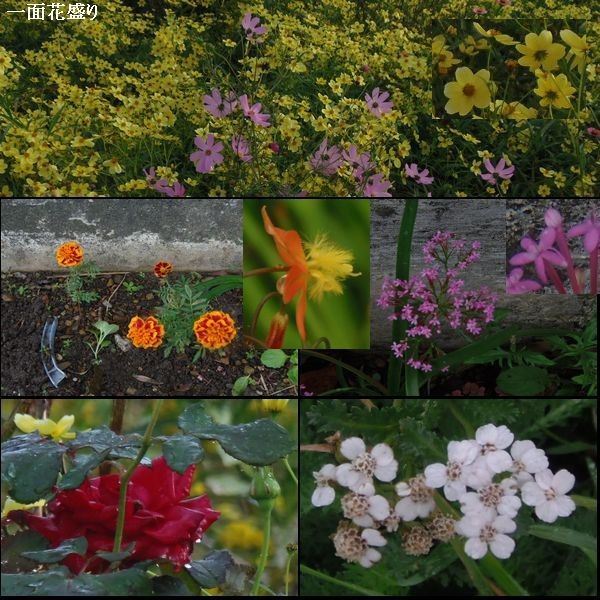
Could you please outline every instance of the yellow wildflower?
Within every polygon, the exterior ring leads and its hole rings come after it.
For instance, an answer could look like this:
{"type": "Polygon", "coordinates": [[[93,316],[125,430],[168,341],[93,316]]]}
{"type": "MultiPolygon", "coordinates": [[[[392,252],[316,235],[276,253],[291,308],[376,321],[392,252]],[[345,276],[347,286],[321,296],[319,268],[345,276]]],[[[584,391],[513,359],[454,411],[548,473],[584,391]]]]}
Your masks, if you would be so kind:
{"type": "Polygon", "coordinates": [[[551,32],[547,30],[543,30],[539,35],[535,33],[528,33],[525,37],[525,44],[520,44],[516,45],[516,50],[525,55],[518,59],[518,63],[529,68],[533,72],[538,68],[542,68],[547,71],[556,70],[558,67],[558,61],[565,55],[565,47],[557,43],[553,43],[553,37],[551,32]]]}
{"type": "Polygon", "coordinates": [[[459,50],[464,54],[471,56],[478,54],[480,50],[484,50],[489,48],[489,43],[484,39],[476,40],[473,36],[469,35],[464,41],[459,44],[459,50]]]}
{"type": "Polygon", "coordinates": [[[461,62],[460,59],[456,59],[451,51],[447,47],[445,44],[445,39],[443,35],[437,35],[432,41],[432,51],[433,61],[437,66],[438,71],[441,75],[445,75],[452,66],[461,62]]]}
{"type": "Polygon", "coordinates": [[[537,83],[538,87],[534,89],[534,93],[541,97],[540,106],[549,106],[557,108],[571,108],[571,103],[569,99],[577,89],[572,87],[564,73],[557,76],[551,75],[550,77],[538,78],[537,83]]]}
{"type": "Polygon", "coordinates": [[[591,49],[590,45],[587,41],[586,36],[581,37],[570,30],[560,30],[560,37],[565,43],[569,45],[570,49],[567,55],[567,60],[570,61],[572,66],[577,66],[582,72],[586,61],[587,54],[591,49]]]}
{"type": "Polygon", "coordinates": [[[46,499],[41,499],[33,503],[25,504],[20,503],[7,496],[2,510],[1,517],[2,518],[6,517],[9,512],[17,510],[25,510],[33,508],[39,508],[43,507],[46,503],[46,499]]]}
{"type": "Polygon", "coordinates": [[[483,69],[474,74],[469,67],[459,67],[455,73],[456,81],[447,83],[444,88],[444,95],[449,99],[445,106],[445,110],[450,114],[454,114],[458,112],[461,116],[467,115],[474,107],[481,108],[485,108],[489,106],[491,101],[491,97],[489,85],[490,79],[490,74],[488,70],[483,69]]]}
{"type": "Polygon", "coordinates": [[[109,173],[114,174],[122,173],[123,169],[116,158],[113,158],[103,161],[102,165],[106,167],[109,173]]]}
{"type": "Polygon", "coordinates": [[[219,531],[218,538],[220,543],[223,547],[230,548],[234,548],[244,550],[252,550],[261,548],[263,541],[263,531],[247,521],[235,521],[228,524],[219,531]]]}
{"type": "Polygon", "coordinates": [[[537,113],[536,109],[527,107],[517,101],[511,102],[505,102],[501,100],[496,100],[493,104],[492,109],[493,111],[503,117],[519,121],[529,119],[534,119],[537,117],[537,113]]]}
{"type": "Polygon", "coordinates": [[[539,196],[542,197],[546,197],[550,195],[551,191],[548,185],[543,184],[539,186],[537,191],[539,196]]]}
{"type": "Polygon", "coordinates": [[[495,40],[504,45],[515,45],[519,42],[516,41],[510,36],[506,34],[503,34],[499,31],[495,29],[490,29],[486,30],[478,23],[474,21],[473,25],[477,32],[486,37],[491,38],[495,40]]]}
{"type": "Polygon", "coordinates": [[[265,412],[279,412],[283,411],[289,402],[289,400],[285,399],[262,399],[261,402],[261,409],[265,412]]]}
{"type": "Polygon", "coordinates": [[[66,415],[61,418],[58,423],[50,419],[36,419],[31,415],[17,413],[14,419],[15,425],[22,431],[26,433],[31,433],[38,430],[41,435],[51,436],[54,440],[59,441],[73,439],[76,437],[75,432],[68,432],[74,422],[74,415],[66,415]]]}

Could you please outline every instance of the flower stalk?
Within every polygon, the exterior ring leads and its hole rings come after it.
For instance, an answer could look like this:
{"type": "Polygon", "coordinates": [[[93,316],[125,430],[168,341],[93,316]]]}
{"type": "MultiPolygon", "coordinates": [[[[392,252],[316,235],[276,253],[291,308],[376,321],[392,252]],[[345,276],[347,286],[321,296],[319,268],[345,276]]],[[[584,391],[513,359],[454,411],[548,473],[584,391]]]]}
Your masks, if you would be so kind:
{"type": "Polygon", "coordinates": [[[140,449],[136,457],[121,479],[117,522],[113,548],[113,552],[120,552],[125,522],[125,509],[128,485],[135,469],[139,464],[150,446],[152,441],[152,434],[157,421],[159,413],[163,403],[163,399],[159,399],[154,406],[152,415],[142,440],[140,449]]]}

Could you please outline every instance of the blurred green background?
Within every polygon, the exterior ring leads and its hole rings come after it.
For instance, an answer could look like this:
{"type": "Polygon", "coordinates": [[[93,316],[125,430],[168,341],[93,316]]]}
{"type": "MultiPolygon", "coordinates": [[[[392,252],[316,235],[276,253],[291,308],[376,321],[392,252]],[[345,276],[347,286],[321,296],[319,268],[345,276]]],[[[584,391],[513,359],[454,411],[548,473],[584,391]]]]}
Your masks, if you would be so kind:
{"type": "MultiPolygon", "coordinates": [[[[356,349],[369,348],[370,342],[369,310],[370,286],[370,239],[369,234],[370,208],[368,199],[320,200],[289,199],[284,200],[244,200],[244,252],[243,263],[244,271],[282,264],[273,239],[264,229],[260,208],[265,205],[274,225],[285,230],[296,229],[303,241],[313,241],[318,234],[326,234],[330,242],[342,249],[352,251],[354,271],[362,274],[358,277],[349,277],[342,282],[344,292],[341,296],[326,292],[321,302],[308,298],[306,327],[309,345],[321,337],[327,337],[333,348],[356,349]]],[[[265,295],[276,290],[276,283],[283,273],[271,273],[263,275],[244,278],[243,290],[244,300],[244,321],[247,333],[256,308],[265,295]]],[[[271,299],[261,312],[255,334],[258,339],[265,340],[272,317],[279,309],[280,299],[271,299]]],[[[285,348],[301,348],[302,344],[295,323],[296,298],[287,308],[290,319],[284,342],[285,348]]]]}
{"type": "MultiPolygon", "coordinates": [[[[190,496],[208,494],[215,509],[221,512],[221,516],[208,530],[200,543],[195,546],[193,558],[199,559],[215,548],[230,550],[238,563],[255,567],[263,540],[262,519],[254,502],[247,496],[254,469],[227,455],[216,442],[204,441],[205,458],[197,467],[190,496]]],[[[277,499],[273,514],[270,555],[263,581],[273,590],[280,591],[284,588],[285,568],[288,556],[285,545],[297,542],[297,487],[280,460],[273,466],[275,475],[281,487],[281,494],[277,499]]],[[[65,414],[76,416],[72,431],[77,432],[110,424],[113,401],[109,399],[95,400],[45,400],[51,403],[49,418],[57,421],[65,414]]],[[[226,400],[202,400],[206,409],[217,423],[228,424],[243,423],[270,416],[262,409],[261,400],[230,399],[226,400]]],[[[151,416],[153,400],[127,399],[122,433],[144,433],[151,416]]],[[[164,403],[154,432],[154,436],[178,434],[177,418],[189,403],[198,401],[167,399],[164,403]]],[[[297,400],[290,400],[284,410],[277,415],[276,421],[286,428],[294,440],[298,437],[297,400]]],[[[2,420],[8,418],[17,400],[2,400],[2,420]]],[[[290,592],[296,589],[296,560],[294,557],[290,573],[290,592]]],[[[153,445],[147,454],[151,458],[160,455],[160,445],[153,445]]],[[[292,453],[288,459],[293,469],[297,472],[297,453],[292,453]]],[[[4,505],[5,493],[3,488],[1,501],[4,505]]],[[[16,429],[13,435],[23,433],[16,429]]]]}

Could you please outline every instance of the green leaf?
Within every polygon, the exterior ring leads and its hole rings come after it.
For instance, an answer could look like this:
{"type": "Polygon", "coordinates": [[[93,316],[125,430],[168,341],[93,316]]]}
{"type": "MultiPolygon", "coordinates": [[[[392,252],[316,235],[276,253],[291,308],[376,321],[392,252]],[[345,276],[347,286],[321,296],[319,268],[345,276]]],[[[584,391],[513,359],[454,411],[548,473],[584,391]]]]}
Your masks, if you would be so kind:
{"type": "Polygon", "coordinates": [[[199,442],[195,437],[188,435],[177,435],[169,437],[164,443],[162,447],[164,456],[168,465],[174,470],[181,474],[191,465],[200,462],[204,456],[204,452],[199,442]]]}
{"type": "Polygon", "coordinates": [[[189,567],[186,566],[188,572],[199,585],[203,588],[212,588],[224,584],[226,580],[228,570],[236,565],[231,555],[228,551],[222,550],[220,551],[214,551],[207,555],[204,559],[192,561],[189,567]]]}
{"type": "Polygon", "coordinates": [[[549,373],[544,369],[531,366],[518,366],[501,372],[497,379],[496,383],[502,391],[515,396],[530,396],[538,394],[544,391],[548,384],[549,380],[549,373]]]}
{"type": "Polygon", "coordinates": [[[240,396],[244,394],[251,380],[250,376],[246,375],[238,378],[233,384],[232,393],[233,396],[240,396]]]}
{"type": "Polygon", "coordinates": [[[116,434],[106,426],[104,425],[96,429],[80,433],[73,441],[68,444],[70,449],[76,449],[87,447],[93,448],[97,453],[101,453],[109,449],[108,458],[135,458],[137,454],[140,444],[139,436],[124,436],[116,434]]]}
{"type": "Polygon", "coordinates": [[[248,464],[259,466],[270,465],[291,452],[296,446],[291,440],[287,431],[281,426],[270,419],[262,419],[245,424],[235,426],[216,424],[205,411],[201,402],[196,402],[185,409],[178,419],[178,425],[185,433],[189,433],[201,439],[206,439],[218,441],[226,453],[248,464]]]}
{"type": "Polygon", "coordinates": [[[123,570],[117,572],[98,575],[83,574],[73,578],[69,570],[63,567],[59,567],[45,572],[22,574],[3,574],[1,581],[1,594],[8,596],[73,596],[77,595],[94,596],[149,596],[152,591],[150,579],[141,569],[134,568],[123,570]]]}
{"type": "Polygon", "coordinates": [[[595,565],[597,565],[597,540],[593,536],[561,526],[536,524],[529,527],[528,533],[536,537],[576,547],[582,550],[595,565]]]}
{"type": "Polygon", "coordinates": [[[119,552],[106,552],[100,551],[96,552],[96,555],[101,558],[110,562],[115,562],[123,560],[128,557],[132,555],[135,545],[135,541],[129,544],[119,552]]]}
{"type": "Polygon", "coordinates": [[[298,383],[298,367],[299,366],[295,365],[288,370],[287,375],[288,378],[292,384],[297,385],[298,383]]]}
{"type": "Polygon", "coordinates": [[[65,540],[58,546],[54,548],[45,550],[24,552],[23,557],[42,563],[55,563],[62,560],[71,554],[85,555],[88,544],[86,537],[78,537],[65,540]]]}
{"type": "Polygon", "coordinates": [[[268,349],[263,352],[260,359],[262,364],[270,368],[280,368],[287,362],[288,356],[283,350],[277,349],[268,349]]]}
{"type": "Polygon", "coordinates": [[[2,479],[7,485],[10,496],[19,503],[31,503],[50,493],[55,484],[62,465],[62,457],[67,447],[41,436],[37,433],[18,435],[4,442],[1,447],[2,461],[2,479]]]}
{"type": "Polygon", "coordinates": [[[17,573],[25,571],[32,571],[38,564],[22,556],[25,552],[45,550],[49,547],[49,543],[47,539],[40,534],[31,529],[18,531],[15,535],[2,535],[1,545],[2,563],[2,577],[11,572],[17,573]]]}
{"type": "Polygon", "coordinates": [[[166,576],[153,577],[151,581],[152,585],[152,596],[191,596],[193,595],[184,583],[177,577],[165,575],[166,576]]]}
{"type": "Polygon", "coordinates": [[[61,479],[58,484],[58,489],[74,489],[79,487],[87,477],[88,473],[106,459],[110,451],[108,449],[100,453],[95,453],[90,455],[80,454],[76,455],[73,465],[65,475],[61,479]]]}
{"type": "Polygon", "coordinates": [[[93,326],[105,337],[106,337],[119,331],[119,326],[115,324],[112,324],[102,320],[98,320],[100,321],[95,322],[93,326]]]}

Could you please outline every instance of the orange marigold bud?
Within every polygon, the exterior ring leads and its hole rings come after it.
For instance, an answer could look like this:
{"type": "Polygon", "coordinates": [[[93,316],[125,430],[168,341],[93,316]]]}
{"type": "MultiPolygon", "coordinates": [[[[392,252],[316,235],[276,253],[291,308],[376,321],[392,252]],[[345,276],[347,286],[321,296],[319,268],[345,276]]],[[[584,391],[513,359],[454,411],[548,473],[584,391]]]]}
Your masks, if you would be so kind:
{"type": "Polygon", "coordinates": [[[138,316],[134,316],[131,320],[129,324],[127,337],[130,339],[135,347],[147,349],[153,348],[157,348],[162,344],[165,333],[164,326],[154,317],[149,317],[145,320],[138,316]]]}
{"type": "Polygon", "coordinates": [[[274,316],[271,322],[268,334],[264,344],[269,348],[282,348],[283,343],[289,319],[288,315],[282,311],[278,311],[274,316]]]}
{"type": "Polygon", "coordinates": [[[70,241],[60,245],[56,251],[56,259],[59,266],[64,267],[74,267],[80,265],[83,261],[84,250],[80,244],[75,241],[70,241]]]}
{"type": "Polygon", "coordinates": [[[154,274],[159,278],[165,278],[168,274],[172,272],[173,268],[172,264],[166,261],[162,261],[155,264],[154,269],[154,274]]]}
{"type": "Polygon", "coordinates": [[[197,342],[205,348],[212,350],[222,348],[230,344],[237,335],[234,319],[228,314],[218,310],[208,312],[197,319],[194,324],[193,329],[197,342]]]}

